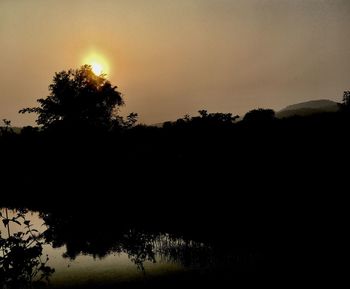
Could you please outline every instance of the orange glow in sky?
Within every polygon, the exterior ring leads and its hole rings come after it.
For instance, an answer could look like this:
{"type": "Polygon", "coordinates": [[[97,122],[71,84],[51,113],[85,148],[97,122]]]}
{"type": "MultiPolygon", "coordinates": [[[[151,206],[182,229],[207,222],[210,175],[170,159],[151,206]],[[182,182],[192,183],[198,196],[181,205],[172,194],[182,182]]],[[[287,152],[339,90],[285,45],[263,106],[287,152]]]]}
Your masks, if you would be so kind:
{"type": "Polygon", "coordinates": [[[94,52],[87,54],[87,56],[83,59],[83,63],[81,64],[87,64],[91,65],[92,69],[92,70],[96,75],[105,74],[109,74],[109,66],[107,61],[101,54],[94,52]]]}
{"type": "Polygon", "coordinates": [[[76,69],[85,64],[90,64],[95,74],[106,74],[107,79],[123,93],[125,105],[119,112],[125,116],[132,112],[138,113],[140,123],[155,124],[179,118],[186,114],[195,115],[200,108],[213,112],[229,112],[242,116],[248,111],[257,107],[279,110],[289,105],[309,100],[326,99],[341,101],[343,91],[349,89],[350,61],[349,52],[350,0],[305,1],[301,0],[219,0],[154,0],[144,1],[116,0],[6,1],[0,1],[0,49],[1,61],[0,82],[0,120],[4,118],[11,120],[13,126],[35,125],[36,114],[17,114],[21,108],[37,106],[36,99],[46,97],[55,72],[71,69],[76,69]]]}

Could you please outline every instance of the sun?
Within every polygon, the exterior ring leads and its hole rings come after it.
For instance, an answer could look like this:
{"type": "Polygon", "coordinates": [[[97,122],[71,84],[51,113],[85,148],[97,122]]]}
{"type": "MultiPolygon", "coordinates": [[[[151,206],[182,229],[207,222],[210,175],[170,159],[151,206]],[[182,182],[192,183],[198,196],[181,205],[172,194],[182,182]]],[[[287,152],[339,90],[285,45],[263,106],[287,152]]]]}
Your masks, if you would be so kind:
{"type": "Polygon", "coordinates": [[[103,68],[101,64],[96,62],[94,62],[90,64],[92,68],[93,73],[96,75],[101,75],[103,71],[103,68]]]}
{"type": "Polygon", "coordinates": [[[87,64],[91,66],[92,70],[95,75],[108,74],[109,72],[109,68],[108,63],[105,58],[101,54],[94,52],[90,53],[83,59],[83,64],[87,64]]]}

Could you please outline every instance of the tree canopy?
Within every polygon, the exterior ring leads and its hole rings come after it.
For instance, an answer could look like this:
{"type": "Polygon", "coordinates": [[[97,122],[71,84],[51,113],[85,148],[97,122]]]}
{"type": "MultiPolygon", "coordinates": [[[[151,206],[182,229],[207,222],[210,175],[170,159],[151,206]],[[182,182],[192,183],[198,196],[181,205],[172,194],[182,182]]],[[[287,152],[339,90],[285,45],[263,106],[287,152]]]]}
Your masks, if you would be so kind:
{"type": "Polygon", "coordinates": [[[275,111],[271,109],[264,109],[260,108],[258,109],[254,109],[246,113],[243,119],[244,123],[245,122],[266,123],[275,119],[275,111]]]}
{"type": "Polygon", "coordinates": [[[350,106],[350,91],[344,91],[343,96],[343,106],[346,106],[344,107],[349,108],[350,106]]]}
{"type": "Polygon", "coordinates": [[[94,74],[90,65],[83,65],[78,69],[58,72],[54,75],[53,80],[49,87],[50,94],[45,98],[41,98],[37,100],[40,106],[31,108],[25,108],[19,111],[21,113],[37,113],[38,115],[36,122],[44,128],[48,128],[56,126],[72,127],[109,128],[116,119],[116,115],[117,107],[124,104],[122,94],[117,90],[117,86],[113,86],[106,78],[105,74],[97,75],[94,74]]]}

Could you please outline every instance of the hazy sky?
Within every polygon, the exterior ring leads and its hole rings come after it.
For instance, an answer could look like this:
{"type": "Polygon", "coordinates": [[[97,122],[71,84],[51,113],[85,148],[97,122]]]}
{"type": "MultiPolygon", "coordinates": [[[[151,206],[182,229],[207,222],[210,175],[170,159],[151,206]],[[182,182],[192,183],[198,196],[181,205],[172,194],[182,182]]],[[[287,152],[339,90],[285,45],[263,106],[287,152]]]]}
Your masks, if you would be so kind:
{"type": "Polygon", "coordinates": [[[17,113],[20,108],[36,105],[36,98],[46,97],[54,72],[79,67],[90,52],[99,53],[109,64],[109,78],[124,95],[126,106],[122,109],[122,113],[137,112],[142,122],[153,123],[179,118],[186,114],[194,114],[200,109],[241,114],[256,107],[269,107],[277,110],[289,104],[314,99],[326,98],[340,101],[344,90],[350,89],[350,0],[111,0],[81,1],[67,0],[54,1],[46,0],[0,0],[0,119],[9,118],[16,125],[34,124],[34,116],[24,116],[17,113]]]}

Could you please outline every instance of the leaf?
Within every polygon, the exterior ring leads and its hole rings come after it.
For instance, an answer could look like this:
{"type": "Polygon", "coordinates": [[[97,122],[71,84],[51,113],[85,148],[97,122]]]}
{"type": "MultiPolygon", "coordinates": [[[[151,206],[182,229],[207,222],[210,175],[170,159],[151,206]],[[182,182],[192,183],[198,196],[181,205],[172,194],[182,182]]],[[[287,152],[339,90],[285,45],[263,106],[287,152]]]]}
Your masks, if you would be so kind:
{"type": "Polygon", "coordinates": [[[2,220],[3,223],[6,228],[9,222],[9,219],[6,218],[2,220]]]}
{"type": "Polygon", "coordinates": [[[11,221],[19,225],[21,225],[21,223],[14,218],[13,217],[11,221]]]}

